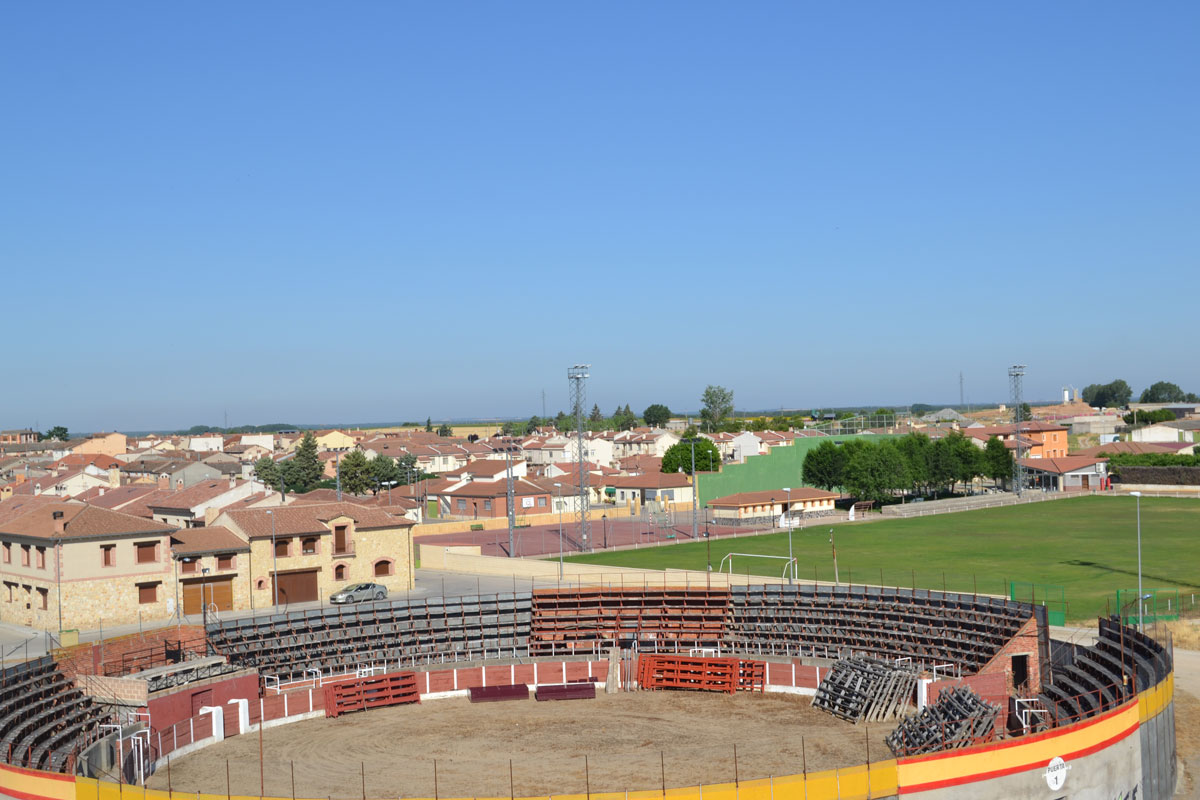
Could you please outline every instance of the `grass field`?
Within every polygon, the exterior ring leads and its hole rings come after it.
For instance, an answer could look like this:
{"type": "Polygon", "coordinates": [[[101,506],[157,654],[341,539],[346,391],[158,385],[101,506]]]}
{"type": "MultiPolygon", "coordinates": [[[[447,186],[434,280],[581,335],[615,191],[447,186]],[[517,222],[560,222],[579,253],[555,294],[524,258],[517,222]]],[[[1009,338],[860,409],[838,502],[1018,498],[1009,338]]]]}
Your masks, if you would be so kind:
{"type": "MultiPolygon", "coordinates": [[[[1082,620],[1106,613],[1115,601],[1116,590],[1137,588],[1137,551],[1135,499],[1130,497],[1083,497],[1042,503],[918,518],[833,526],[840,581],[918,587],[1007,595],[1009,580],[1065,587],[1067,619],[1082,620]]],[[[1200,595],[1200,502],[1186,499],[1143,498],[1141,510],[1143,577],[1145,589],[1179,588],[1181,602],[1190,608],[1193,591],[1200,595]]],[[[676,545],[578,556],[572,561],[654,569],[706,569],[706,543],[690,542],[676,545]]],[[[830,541],[830,525],[815,524],[792,534],[799,579],[834,580],[830,541]]],[[[716,570],[726,552],[788,555],[787,532],[751,537],[711,541],[712,569],[716,570]]],[[[779,576],[784,562],[734,557],[734,572],[779,576]]],[[[1039,590],[1034,598],[1040,603],[1044,594],[1039,590]]]]}

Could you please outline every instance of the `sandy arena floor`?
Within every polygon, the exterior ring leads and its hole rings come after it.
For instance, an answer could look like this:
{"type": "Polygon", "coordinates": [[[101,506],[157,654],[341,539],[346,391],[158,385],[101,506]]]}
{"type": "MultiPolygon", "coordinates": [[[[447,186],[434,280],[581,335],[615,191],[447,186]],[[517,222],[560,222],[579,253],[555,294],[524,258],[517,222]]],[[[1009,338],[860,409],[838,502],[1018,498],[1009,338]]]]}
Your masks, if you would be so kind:
{"type": "MultiPolygon", "coordinates": [[[[520,701],[471,705],[464,697],[289,724],[263,732],[266,795],[292,796],[291,767],[295,774],[295,794],[300,797],[362,798],[364,770],[366,797],[434,797],[434,759],[437,763],[438,797],[509,796],[509,759],[516,797],[585,791],[585,754],[592,792],[660,788],[664,767],[667,787],[733,781],[735,741],[740,779],[800,773],[806,758],[809,772],[867,762],[868,736],[871,761],[891,757],[882,739],[896,723],[854,726],[810,707],[811,697],[777,694],[716,694],[662,691],[598,696],[596,700],[547,702],[520,701]]],[[[170,763],[173,789],[225,794],[227,759],[233,795],[259,795],[259,736],[247,733],[170,763]]],[[[167,789],[168,771],[162,768],[149,784],[153,788],[167,789]]]]}

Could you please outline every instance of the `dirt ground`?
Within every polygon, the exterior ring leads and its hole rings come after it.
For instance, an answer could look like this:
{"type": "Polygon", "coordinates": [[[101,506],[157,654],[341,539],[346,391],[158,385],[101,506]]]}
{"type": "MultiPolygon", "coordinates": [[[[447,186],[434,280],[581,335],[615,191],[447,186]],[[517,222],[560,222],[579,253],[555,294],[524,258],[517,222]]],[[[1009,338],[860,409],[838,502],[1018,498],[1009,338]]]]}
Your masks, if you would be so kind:
{"type": "MultiPolygon", "coordinates": [[[[366,797],[434,797],[435,758],[438,797],[508,796],[510,763],[515,796],[573,792],[600,791],[659,788],[664,779],[667,787],[735,780],[734,746],[737,742],[737,774],[742,779],[798,773],[866,763],[869,749],[871,761],[891,757],[882,739],[896,723],[854,726],[811,707],[811,697],[780,694],[716,694],[662,691],[597,696],[596,700],[545,702],[528,701],[470,704],[464,697],[350,714],[335,720],[318,719],[268,729],[263,733],[266,795],[292,796],[291,772],[293,768],[297,797],[361,798],[366,797]]],[[[170,779],[173,789],[225,794],[227,759],[232,794],[259,795],[259,736],[247,733],[172,762],[170,779]]],[[[168,771],[162,768],[150,783],[151,788],[167,789],[168,771]]]]}

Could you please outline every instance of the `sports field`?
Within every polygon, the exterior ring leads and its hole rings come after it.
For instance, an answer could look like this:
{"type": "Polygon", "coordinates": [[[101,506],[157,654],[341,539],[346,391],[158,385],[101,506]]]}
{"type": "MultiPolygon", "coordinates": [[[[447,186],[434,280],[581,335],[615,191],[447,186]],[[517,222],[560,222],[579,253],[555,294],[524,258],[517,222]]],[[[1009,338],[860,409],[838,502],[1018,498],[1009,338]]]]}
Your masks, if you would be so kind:
{"type": "MultiPolygon", "coordinates": [[[[1008,595],[1009,581],[1065,587],[1066,618],[1081,621],[1114,609],[1116,590],[1137,588],[1137,551],[1135,498],[1091,496],[1035,504],[914,518],[835,525],[810,524],[807,529],[793,531],[792,545],[800,580],[834,580],[830,533],[832,527],[840,581],[917,587],[1008,595]]],[[[1200,595],[1200,500],[1143,497],[1141,510],[1143,577],[1145,589],[1177,588],[1185,610],[1193,607],[1193,592],[1200,595]]],[[[677,545],[575,556],[571,561],[657,569],[706,569],[706,543],[691,542],[677,545]]],[[[711,541],[712,568],[717,570],[726,552],[787,556],[788,534],[784,533],[711,541]]],[[[739,574],[780,575],[784,562],[734,556],[732,569],[739,574]]],[[[1038,588],[1034,599],[1040,603],[1046,595],[1038,588]]],[[[1059,596],[1051,592],[1049,606],[1059,596]]]]}

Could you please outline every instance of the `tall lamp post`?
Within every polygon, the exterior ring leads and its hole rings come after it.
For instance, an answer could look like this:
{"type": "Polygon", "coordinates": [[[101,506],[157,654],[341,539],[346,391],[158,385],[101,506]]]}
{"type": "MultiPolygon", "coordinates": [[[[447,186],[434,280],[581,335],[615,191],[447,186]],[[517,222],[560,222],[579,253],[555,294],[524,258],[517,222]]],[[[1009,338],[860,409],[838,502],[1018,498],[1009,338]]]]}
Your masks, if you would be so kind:
{"type": "Polygon", "coordinates": [[[561,492],[562,484],[554,481],[553,485],[557,490],[557,499],[559,518],[560,557],[559,570],[559,580],[562,581],[564,573],[564,562],[563,553],[564,549],[562,507],[562,494],[561,492]]]}
{"type": "Polygon", "coordinates": [[[274,606],[278,608],[278,578],[277,565],[276,542],[276,531],[275,518],[272,510],[267,510],[266,514],[270,516],[271,520],[272,563],[272,568],[273,572],[272,577],[274,596],[274,606]]]}
{"type": "Polygon", "coordinates": [[[607,540],[607,515],[603,513],[602,518],[603,540],[603,548],[606,549],[608,545],[607,540]]]}
{"type": "Polygon", "coordinates": [[[834,540],[834,528],[829,528],[830,536],[830,540],[832,555],[835,577],[835,584],[840,584],[840,578],[839,580],[836,552],[836,546],[834,540]]]}
{"type": "Polygon", "coordinates": [[[1143,633],[1143,592],[1142,569],[1141,540],[1140,509],[1140,499],[1143,494],[1139,491],[1134,491],[1129,493],[1136,498],[1137,554],[1138,588],[1138,604],[1139,608],[1138,621],[1138,631],[1143,633]]]}
{"type": "Polygon", "coordinates": [[[789,563],[791,570],[789,577],[789,584],[794,583],[795,564],[793,554],[793,543],[792,545],[793,531],[792,520],[790,510],[790,487],[783,487],[787,497],[786,507],[784,511],[787,520],[788,534],[788,543],[789,547],[788,552],[789,563]]]}

